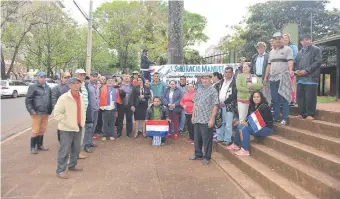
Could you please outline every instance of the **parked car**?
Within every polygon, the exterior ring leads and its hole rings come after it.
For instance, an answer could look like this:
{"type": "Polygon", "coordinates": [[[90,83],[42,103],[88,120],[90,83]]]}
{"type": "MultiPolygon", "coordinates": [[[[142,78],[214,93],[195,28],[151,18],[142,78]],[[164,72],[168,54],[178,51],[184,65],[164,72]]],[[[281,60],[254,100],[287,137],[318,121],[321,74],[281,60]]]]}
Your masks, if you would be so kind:
{"type": "MultiPolygon", "coordinates": [[[[54,80],[49,78],[46,78],[46,82],[49,87],[52,88],[57,85],[59,84],[54,80]]],[[[25,82],[29,85],[31,85],[38,82],[36,81],[38,80],[26,80],[25,82]]]]}
{"type": "Polygon", "coordinates": [[[22,95],[26,95],[28,90],[28,86],[25,82],[17,80],[1,80],[0,83],[1,87],[0,94],[1,92],[1,97],[6,96],[10,96],[14,98],[15,98],[22,95]]]}

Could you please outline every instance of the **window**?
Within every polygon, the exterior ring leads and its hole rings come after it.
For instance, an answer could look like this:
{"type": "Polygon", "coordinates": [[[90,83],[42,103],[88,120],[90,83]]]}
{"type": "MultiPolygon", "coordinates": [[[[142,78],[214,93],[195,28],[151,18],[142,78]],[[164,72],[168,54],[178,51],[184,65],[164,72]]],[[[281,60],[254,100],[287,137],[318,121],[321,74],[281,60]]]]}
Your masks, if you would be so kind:
{"type": "Polygon", "coordinates": [[[3,86],[7,86],[7,81],[2,81],[4,80],[0,81],[0,85],[3,86]]]}
{"type": "Polygon", "coordinates": [[[14,86],[14,82],[9,82],[9,86],[14,86]]]}

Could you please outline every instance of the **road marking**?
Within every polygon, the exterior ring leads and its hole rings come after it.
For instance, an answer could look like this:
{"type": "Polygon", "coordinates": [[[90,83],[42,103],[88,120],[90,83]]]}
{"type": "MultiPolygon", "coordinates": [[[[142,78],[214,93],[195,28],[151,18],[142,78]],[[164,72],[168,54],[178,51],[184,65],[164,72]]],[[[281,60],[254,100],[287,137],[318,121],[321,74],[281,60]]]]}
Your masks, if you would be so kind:
{"type": "MultiPolygon", "coordinates": [[[[4,143],[9,141],[27,132],[28,131],[29,131],[33,128],[31,127],[30,127],[26,129],[17,133],[14,133],[8,137],[1,141],[1,144],[5,144],[4,143]]],[[[54,119],[53,117],[48,120],[49,122],[54,119]]]]}

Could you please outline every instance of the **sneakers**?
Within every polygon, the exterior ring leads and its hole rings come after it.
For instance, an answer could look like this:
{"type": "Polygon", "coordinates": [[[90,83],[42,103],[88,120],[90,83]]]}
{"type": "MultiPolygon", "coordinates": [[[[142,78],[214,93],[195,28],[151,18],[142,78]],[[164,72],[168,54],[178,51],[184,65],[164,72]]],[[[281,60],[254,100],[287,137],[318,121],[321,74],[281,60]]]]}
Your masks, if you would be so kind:
{"type": "Polygon", "coordinates": [[[239,150],[240,148],[240,147],[234,144],[229,145],[231,146],[226,147],[226,149],[231,150],[239,150]]]}
{"type": "Polygon", "coordinates": [[[104,137],[103,136],[101,140],[104,141],[111,140],[112,141],[116,139],[113,137],[108,137],[110,138],[104,137]]]}
{"type": "Polygon", "coordinates": [[[190,144],[194,144],[194,143],[193,139],[190,143],[190,144]]]}
{"type": "Polygon", "coordinates": [[[179,138],[178,134],[175,134],[174,136],[174,140],[178,140],[179,138]]]}
{"type": "Polygon", "coordinates": [[[98,139],[102,136],[99,134],[94,134],[93,137],[94,139],[98,139]]]}
{"type": "Polygon", "coordinates": [[[239,156],[249,156],[249,154],[250,156],[249,151],[247,151],[242,148],[238,151],[234,153],[239,156]]]}
{"type": "Polygon", "coordinates": [[[283,120],[282,120],[279,125],[284,126],[288,125],[287,124],[287,121],[283,120]]]}
{"type": "Polygon", "coordinates": [[[193,141],[189,138],[186,142],[189,143],[193,141]]]}
{"type": "Polygon", "coordinates": [[[101,137],[103,138],[100,140],[105,141],[108,139],[106,137],[101,137]]]}
{"type": "Polygon", "coordinates": [[[304,119],[309,120],[314,120],[315,118],[311,116],[308,116],[304,119]]]}
{"type": "Polygon", "coordinates": [[[63,179],[68,179],[69,177],[67,173],[68,172],[64,172],[57,174],[57,177],[63,179]]]}
{"type": "Polygon", "coordinates": [[[172,135],[171,136],[170,132],[166,138],[167,139],[171,139],[172,135]]]}
{"type": "Polygon", "coordinates": [[[83,171],[83,168],[82,168],[75,166],[76,167],[71,167],[67,170],[76,172],[83,171]]]}
{"type": "Polygon", "coordinates": [[[112,141],[116,138],[113,137],[108,138],[112,141]]]}

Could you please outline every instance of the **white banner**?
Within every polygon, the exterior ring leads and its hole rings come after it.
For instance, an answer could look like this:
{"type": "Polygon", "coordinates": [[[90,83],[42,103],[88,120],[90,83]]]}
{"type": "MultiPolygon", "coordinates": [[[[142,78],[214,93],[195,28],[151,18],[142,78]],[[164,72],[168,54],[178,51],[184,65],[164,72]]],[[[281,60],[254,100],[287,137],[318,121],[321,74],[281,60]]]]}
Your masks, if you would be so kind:
{"type": "Polygon", "coordinates": [[[159,73],[162,80],[167,83],[172,80],[175,80],[178,84],[180,77],[180,76],[184,76],[188,79],[187,80],[188,83],[192,83],[196,82],[196,75],[200,74],[201,73],[209,73],[218,72],[223,74],[224,73],[224,69],[229,66],[233,68],[234,72],[238,69],[239,65],[239,63],[231,63],[229,64],[218,64],[196,65],[171,65],[153,66],[149,66],[153,73],[157,72],[159,73]]]}

